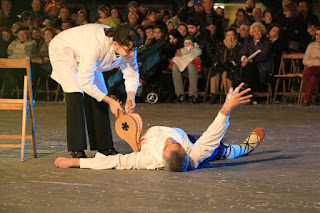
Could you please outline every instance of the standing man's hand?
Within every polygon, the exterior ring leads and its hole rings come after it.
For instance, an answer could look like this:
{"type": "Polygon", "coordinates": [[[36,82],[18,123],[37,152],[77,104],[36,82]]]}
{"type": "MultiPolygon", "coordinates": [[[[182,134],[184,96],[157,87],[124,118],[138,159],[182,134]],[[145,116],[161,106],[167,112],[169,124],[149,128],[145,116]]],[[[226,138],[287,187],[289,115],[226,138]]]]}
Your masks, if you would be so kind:
{"type": "Polygon", "coordinates": [[[221,110],[219,112],[227,117],[231,110],[241,104],[245,104],[250,102],[250,97],[251,99],[252,95],[248,95],[244,96],[246,93],[251,91],[250,87],[246,89],[240,92],[239,92],[242,87],[244,84],[245,83],[241,83],[234,91],[233,88],[230,88],[229,93],[228,93],[224,104],[221,110]]]}
{"type": "Polygon", "coordinates": [[[113,115],[114,114],[117,119],[119,115],[119,111],[123,112],[123,108],[121,106],[119,102],[113,99],[108,96],[105,96],[103,100],[104,101],[109,104],[110,108],[110,109],[113,115]]]}
{"type": "Polygon", "coordinates": [[[133,92],[128,92],[127,94],[127,98],[125,106],[125,109],[126,113],[133,113],[135,109],[136,104],[135,101],[135,93],[133,92]]]}

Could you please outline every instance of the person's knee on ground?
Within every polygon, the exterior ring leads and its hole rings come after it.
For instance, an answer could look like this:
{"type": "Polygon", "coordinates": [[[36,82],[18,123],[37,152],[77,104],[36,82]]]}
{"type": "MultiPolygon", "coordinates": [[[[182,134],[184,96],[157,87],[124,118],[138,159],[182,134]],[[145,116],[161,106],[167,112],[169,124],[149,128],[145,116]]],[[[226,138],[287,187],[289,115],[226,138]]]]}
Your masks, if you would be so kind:
{"type": "Polygon", "coordinates": [[[188,166],[189,162],[189,157],[183,148],[179,143],[175,141],[171,138],[167,138],[165,145],[164,145],[162,157],[165,170],[173,172],[183,172],[187,171],[188,166]]]}

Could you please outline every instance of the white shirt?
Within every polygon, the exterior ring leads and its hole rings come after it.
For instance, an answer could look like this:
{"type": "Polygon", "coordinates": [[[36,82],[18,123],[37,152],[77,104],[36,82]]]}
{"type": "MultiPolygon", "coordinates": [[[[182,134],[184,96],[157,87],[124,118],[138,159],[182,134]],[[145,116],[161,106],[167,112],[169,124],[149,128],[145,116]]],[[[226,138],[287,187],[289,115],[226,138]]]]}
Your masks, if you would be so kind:
{"type": "Polygon", "coordinates": [[[49,53],[50,59],[53,69],[51,77],[59,83],[60,83],[65,92],[85,92],[99,101],[101,101],[108,92],[106,87],[102,73],[104,71],[108,71],[120,65],[120,67],[124,75],[125,82],[125,86],[127,93],[131,91],[136,92],[139,84],[139,71],[137,61],[137,54],[135,50],[134,55],[127,59],[120,56],[116,57],[113,42],[113,38],[105,36],[104,28],[110,28],[109,26],[98,24],[87,24],[66,30],[58,34],[49,44],[49,53]]]}
{"type": "Polygon", "coordinates": [[[143,137],[146,140],[141,145],[141,151],[123,155],[121,154],[106,156],[98,152],[94,158],[80,158],[80,168],[103,169],[121,169],[119,170],[128,169],[152,169],[152,170],[164,167],[162,156],[163,148],[167,138],[172,138],[179,143],[185,150],[189,157],[191,168],[197,168],[201,162],[211,156],[214,151],[219,145],[229,125],[229,116],[225,116],[219,113],[213,122],[198,140],[195,144],[192,144],[187,135],[182,129],[157,126],[151,127],[143,137]]]}
{"type": "Polygon", "coordinates": [[[303,59],[303,64],[308,67],[311,66],[320,66],[320,43],[316,42],[313,42],[308,45],[308,46],[303,59]]]}

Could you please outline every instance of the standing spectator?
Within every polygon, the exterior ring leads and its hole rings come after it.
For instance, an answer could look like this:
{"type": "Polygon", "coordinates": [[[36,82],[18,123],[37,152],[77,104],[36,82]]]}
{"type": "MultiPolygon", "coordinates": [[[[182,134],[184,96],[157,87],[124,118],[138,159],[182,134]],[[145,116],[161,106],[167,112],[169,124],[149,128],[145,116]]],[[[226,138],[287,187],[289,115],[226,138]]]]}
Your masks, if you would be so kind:
{"type": "Polygon", "coordinates": [[[70,21],[70,12],[68,8],[66,7],[62,7],[59,12],[59,16],[58,17],[55,21],[55,27],[61,27],[61,26],[63,22],[67,22],[70,21]]]}
{"type": "Polygon", "coordinates": [[[223,22],[221,16],[220,16],[213,10],[214,0],[202,0],[202,5],[204,9],[202,12],[199,12],[194,15],[196,16],[194,16],[198,23],[200,23],[200,29],[203,30],[209,30],[211,37],[214,36],[218,41],[223,40],[223,22]]]}
{"type": "Polygon", "coordinates": [[[188,34],[188,28],[186,24],[184,23],[180,23],[178,27],[177,28],[177,29],[181,35],[182,37],[183,40],[188,34]]]}
{"type": "Polygon", "coordinates": [[[252,91],[265,91],[266,87],[265,80],[266,75],[272,72],[273,68],[272,55],[272,46],[270,40],[264,36],[266,30],[263,24],[259,22],[254,22],[250,27],[250,34],[252,37],[247,38],[242,48],[239,52],[239,56],[241,57],[243,78],[248,87],[252,88],[252,91]],[[259,49],[262,51],[251,60],[247,58],[259,49]]]}
{"type": "Polygon", "coordinates": [[[5,14],[6,19],[8,20],[10,24],[12,24],[18,21],[19,19],[16,13],[13,11],[12,2],[11,0],[1,0],[1,7],[2,9],[5,14]]]}
{"type": "Polygon", "coordinates": [[[32,9],[32,15],[33,19],[32,21],[35,25],[40,26],[43,22],[44,20],[48,18],[48,15],[42,10],[41,9],[41,1],[39,0],[32,0],[32,5],[31,3],[32,9]]]}
{"type": "Polygon", "coordinates": [[[178,24],[176,20],[177,19],[172,18],[170,19],[166,22],[167,28],[167,32],[168,32],[173,29],[176,29],[177,28],[177,24],[178,24]]]}
{"type": "Polygon", "coordinates": [[[235,27],[239,32],[239,29],[242,24],[246,24],[246,25],[250,26],[250,23],[245,15],[245,10],[241,8],[239,8],[238,10],[237,8],[236,14],[236,18],[233,24],[232,23],[232,27],[235,27]]]}
{"type": "Polygon", "coordinates": [[[129,12],[128,17],[128,23],[131,27],[135,28],[137,26],[137,22],[139,18],[137,13],[135,12],[129,12]]]}
{"type": "Polygon", "coordinates": [[[221,17],[223,21],[223,29],[227,29],[227,28],[229,24],[229,18],[225,18],[224,15],[224,9],[220,7],[217,7],[215,10],[220,17],[221,15],[221,17]]]}
{"type": "Polygon", "coordinates": [[[214,62],[213,77],[211,77],[210,82],[211,104],[214,104],[216,102],[216,98],[220,87],[220,79],[222,79],[223,87],[226,95],[233,84],[238,84],[240,80],[240,75],[238,67],[239,67],[239,57],[238,53],[242,46],[240,43],[238,43],[236,30],[233,28],[227,28],[225,32],[225,39],[217,45],[215,57],[214,62]]]}
{"type": "Polygon", "coordinates": [[[48,19],[52,21],[54,21],[58,18],[60,7],[61,9],[61,6],[57,4],[53,3],[50,4],[45,8],[49,17],[48,19]]]}
{"type": "Polygon", "coordinates": [[[298,7],[299,15],[304,21],[304,25],[306,26],[310,23],[314,23],[315,25],[319,25],[319,21],[318,17],[314,14],[312,12],[311,7],[309,2],[305,0],[302,0],[299,4],[299,9],[298,7]]]}
{"type": "Polygon", "coordinates": [[[238,42],[242,44],[244,44],[246,38],[248,38],[250,29],[250,26],[246,24],[242,24],[240,27],[239,32],[237,38],[238,36],[238,42]]]}
{"type": "Polygon", "coordinates": [[[288,44],[288,50],[291,52],[305,52],[305,50],[309,41],[307,34],[306,27],[303,23],[303,20],[298,16],[298,12],[297,7],[294,3],[290,3],[284,7],[284,13],[286,18],[283,23],[283,28],[285,35],[286,40],[287,38],[288,44]]]}
{"type": "Polygon", "coordinates": [[[167,23],[167,22],[171,17],[169,10],[165,9],[163,10],[161,10],[159,16],[159,21],[161,21],[163,23],[167,23]]]}
{"type": "Polygon", "coordinates": [[[284,10],[286,5],[290,4],[293,2],[290,0],[281,0],[282,6],[282,7],[275,16],[275,20],[276,24],[280,24],[278,25],[283,26],[285,21],[286,17],[284,14],[284,10]]]}
{"type": "Polygon", "coordinates": [[[49,59],[49,45],[50,41],[54,38],[55,34],[55,32],[54,28],[50,27],[45,27],[42,33],[43,40],[40,43],[39,51],[38,55],[40,56],[42,62],[41,66],[41,70],[44,71],[42,74],[43,77],[45,77],[50,74],[51,74],[52,68],[49,59]]]}
{"type": "Polygon", "coordinates": [[[32,13],[28,11],[23,11],[21,14],[20,18],[20,22],[22,26],[28,27],[30,28],[35,24],[31,21],[33,20],[32,13]]]}
{"type": "Polygon", "coordinates": [[[13,35],[11,29],[7,27],[1,27],[0,30],[1,35],[0,42],[0,58],[6,58],[8,57],[7,50],[9,45],[12,41],[13,39],[13,35]]]}
{"type": "Polygon", "coordinates": [[[135,30],[140,34],[142,41],[142,43],[143,45],[146,39],[146,36],[144,28],[142,25],[137,25],[135,28],[135,30]]]}
{"type": "Polygon", "coordinates": [[[77,20],[76,25],[78,26],[88,24],[87,17],[87,12],[84,10],[79,10],[77,14],[77,20]]]}
{"type": "Polygon", "coordinates": [[[0,27],[10,27],[13,25],[6,19],[4,11],[1,9],[0,10],[0,27]]]}
{"type": "Polygon", "coordinates": [[[106,21],[109,19],[107,19],[110,15],[110,10],[107,6],[103,5],[102,5],[98,7],[97,12],[99,16],[99,18],[98,22],[101,24],[107,25],[108,22],[106,21]]]}
{"type": "Polygon", "coordinates": [[[310,44],[310,42],[315,40],[316,31],[317,27],[317,24],[315,23],[310,22],[308,25],[307,31],[309,35],[310,44]]]}
{"type": "Polygon", "coordinates": [[[256,7],[256,8],[253,9],[252,15],[254,19],[254,22],[261,22],[262,24],[262,11],[261,9],[256,7]]]}
{"type": "Polygon", "coordinates": [[[253,0],[248,0],[246,1],[245,10],[245,14],[251,25],[254,21],[255,22],[254,16],[253,15],[253,11],[255,7],[255,1],[253,0]]]}
{"type": "Polygon", "coordinates": [[[306,67],[303,72],[303,86],[304,98],[303,105],[310,105],[312,97],[314,91],[317,86],[320,79],[320,28],[318,27],[316,31],[316,41],[309,44],[306,51],[304,56],[303,63],[306,67]]]}
{"type": "Polygon", "coordinates": [[[200,5],[200,0],[197,1],[191,0],[187,2],[186,5],[182,6],[179,10],[178,13],[178,17],[182,22],[186,22],[190,17],[194,17],[194,14],[203,11],[203,7],[201,3],[200,5]],[[193,4],[196,3],[198,4],[193,4]]]}
{"type": "Polygon", "coordinates": [[[147,13],[146,19],[142,21],[142,25],[145,26],[152,25],[156,25],[158,11],[154,9],[150,9],[147,13]]]}
{"type": "Polygon", "coordinates": [[[270,10],[266,9],[266,11],[265,9],[262,15],[262,18],[263,22],[262,22],[264,25],[266,29],[272,24],[273,20],[272,14],[270,10]]]}
{"type": "MultiPolygon", "coordinates": [[[[132,12],[133,12],[137,13],[138,17],[137,24],[140,25],[145,18],[145,13],[142,13],[139,9],[139,4],[135,1],[130,1],[128,4],[128,9],[129,13],[132,12]]],[[[140,7],[143,8],[143,6],[140,7]]]]}

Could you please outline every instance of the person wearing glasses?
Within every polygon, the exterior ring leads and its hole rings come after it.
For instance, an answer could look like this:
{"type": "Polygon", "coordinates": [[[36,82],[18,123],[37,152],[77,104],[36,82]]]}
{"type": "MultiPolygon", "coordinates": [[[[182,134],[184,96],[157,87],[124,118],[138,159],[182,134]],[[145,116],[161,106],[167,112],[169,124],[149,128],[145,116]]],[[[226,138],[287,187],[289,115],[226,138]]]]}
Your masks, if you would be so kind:
{"type": "Polygon", "coordinates": [[[87,128],[91,150],[97,150],[101,153],[107,155],[117,154],[113,144],[110,125],[109,110],[117,117],[119,112],[123,110],[119,102],[109,97],[107,89],[102,72],[111,70],[116,67],[120,66],[125,82],[125,87],[127,94],[127,103],[132,103],[125,106],[125,110],[128,112],[135,109],[135,95],[138,87],[139,79],[139,73],[137,61],[137,53],[136,49],[141,43],[140,35],[132,28],[128,25],[123,25],[113,28],[109,26],[98,24],[87,24],[66,30],[57,35],[49,44],[49,56],[52,67],[52,73],[51,77],[60,84],[65,94],[67,129],[67,146],[72,158],[86,158],[84,150],[87,149],[85,124],[87,128]]]}

